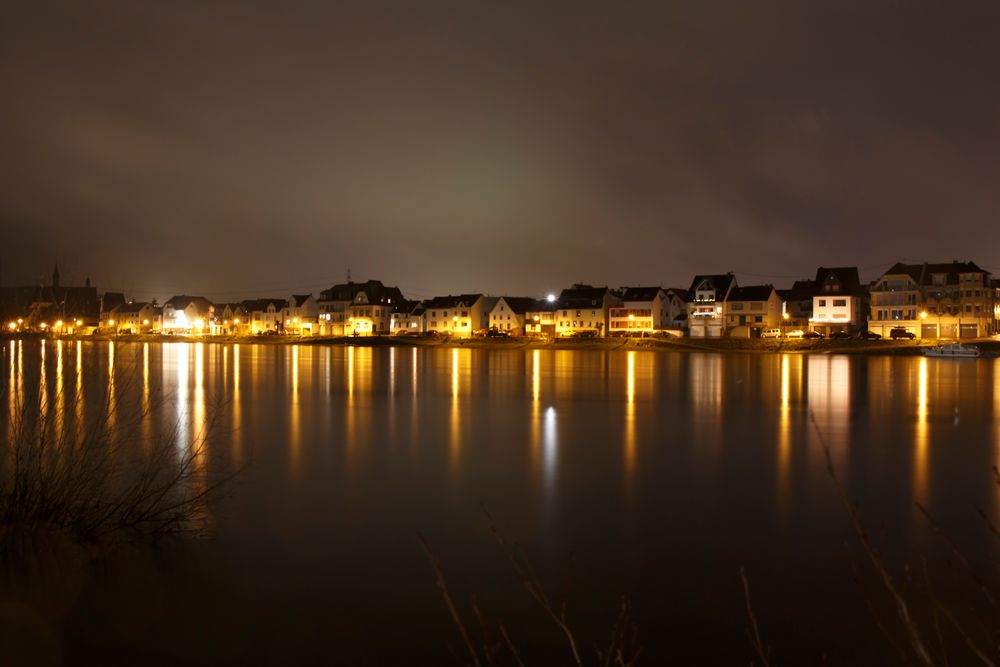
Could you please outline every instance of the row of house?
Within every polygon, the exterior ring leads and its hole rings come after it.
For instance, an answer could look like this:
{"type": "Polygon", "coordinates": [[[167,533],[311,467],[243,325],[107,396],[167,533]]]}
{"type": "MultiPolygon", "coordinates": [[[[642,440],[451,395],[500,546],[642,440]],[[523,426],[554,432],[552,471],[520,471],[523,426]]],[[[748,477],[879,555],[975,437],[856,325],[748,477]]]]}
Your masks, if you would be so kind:
{"type": "MultiPolygon", "coordinates": [[[[630,336],[659,334],[686,335],[696,338],[760,336],[765,330],[812,330],[828,335],[838,331],[873,331],[885,336],[900,327],[922,338],[984,337],[1000,331],[1000,283],[973,262],[955,262],[939,264],[896,264],[868,285],[861,282],[857,267],[818,267],[814,278],[797,281],[787,290],[769,284],[739,285],[734,273],[696,275],[687,289],[654,286],[613,288],[578,284],[541,299],[524,296],[491,296],[478,293],[438,296],[422,301],[407,300],[400,289],[375,280],[339,283],[318,294],[294,294],[287,297],[253,299],[230,303],[214,303],[203,296],[177,295],[163,303],[128,301],[122,293],[106,292],[98,298],[93,287],[59,289],[57,268],[47,295],[71,295],[92,310],[100,308],[97,317],[60,311],[58,302],[37,301],[23,309],[26,315],[8,323],[10,329],[35,326],[71,329],[83,325],[119,333],[169,333],[237,336],[278,334],[336,336],[404,335],[432,333],[463,337],[491,331],[514,336],[630,336]]],[[[25,305],[31,300],[16,292],[25,305]]]]}

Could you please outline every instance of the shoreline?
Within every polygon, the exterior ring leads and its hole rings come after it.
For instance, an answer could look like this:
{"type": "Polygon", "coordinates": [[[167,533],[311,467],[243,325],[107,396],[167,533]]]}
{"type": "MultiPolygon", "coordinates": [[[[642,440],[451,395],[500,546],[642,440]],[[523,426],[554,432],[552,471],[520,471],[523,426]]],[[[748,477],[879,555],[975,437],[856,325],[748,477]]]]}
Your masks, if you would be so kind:
{"type": "MultiPolygon", "coordinates": [[[[917,356],[923,349],[934,347],[946,341],[915,340],[911,341],[811,340],[734,339],[730,338],[712,339],[673,338],[575,339],[542,340],[528,337],[503,339],[399,336],[356,337],[280,336],[196,336],[149,334],[121,335],[81,335],[5,334],[1,340],[32,339],[103,342],[199,342],[219,344],[308,345],[371,347],[391,347],[462,348],[498,350],[590,350],[601,351],[634,350],[697,353],[770,353],[917,356]]],[[[1000,356],[1000,340],[993,338],[962,340],[962,342],[978,346],[986,358],[1000,356]]]]}

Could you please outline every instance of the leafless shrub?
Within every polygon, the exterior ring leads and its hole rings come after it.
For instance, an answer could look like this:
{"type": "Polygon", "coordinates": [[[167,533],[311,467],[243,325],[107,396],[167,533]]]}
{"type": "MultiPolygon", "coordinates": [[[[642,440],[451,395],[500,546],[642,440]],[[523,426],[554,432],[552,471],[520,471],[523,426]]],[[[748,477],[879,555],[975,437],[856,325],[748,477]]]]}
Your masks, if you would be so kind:
{"type": "MultiPolygon", "coordinates": [[[[504,536],[497,527],[490,513],[483,508],[491,533],[499,544],[519,581],[531,597],[554,624],[565,644],[574,665],[594,664],[603,667],[634,667],[641,652],[638,642],[638,632],[632,618],[632,605],[627,597],[621,596],[619,610],[607,644],[603,648],[594,641],[592,654],[581,653],[576,635],[569,622],[566,600],[554,604],[534,571],[522,546],[504,536]]],[[[496,623],[497,640],[491,638],[490,625],[480,611],[475,594],[471,598],[471,609],[478,623],[482,639],[478,647],[449,590],[440,562],[421,533],[417,534],[418,541],[436,575],[436,584],[466,649],[470,663],[475,666],[497,664],[505,647],[514,663],[523,667],[523,660],[503,623],[496,623]]]]}
{"type": "MultiPolygon", "coordinates": [[[[139,425],[150,416],[158,402],[146,402],[131,418],[116,414],[115,399],[108,393],[96,413],[82,419],[81,395],[66,396],[60,386],[52,396],[36,386],[0,394],[10,408],[0,443],[0,535],[16,530],[61,529],[81,543],[110,539],[154,539],[181,533],[197,533],[206,528],[208,503],[233,476],[233,471],[222,474],[207,471],[208,438],[215,428],[211,418],[200,429],[187,443],[179,424],[155,437],[142,437],[139,425]]],[[[117,379],[119,395],[126,395],[132,382],[126,377],[117,379]]]]}

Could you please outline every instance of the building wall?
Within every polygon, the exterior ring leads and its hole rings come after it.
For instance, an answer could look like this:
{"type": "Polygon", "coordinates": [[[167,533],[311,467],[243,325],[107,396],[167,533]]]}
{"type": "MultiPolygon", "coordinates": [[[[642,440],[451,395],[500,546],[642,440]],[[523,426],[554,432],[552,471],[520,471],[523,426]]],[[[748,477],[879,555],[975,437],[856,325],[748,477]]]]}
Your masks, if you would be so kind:
{"type": "Polygon", "coordinates": [[[489,313],[489,328],[507,332],[515,336],[524,334],[525,329],[525,314],[519,314],[514,312],[503,298],[500,298],[489,313]]]}

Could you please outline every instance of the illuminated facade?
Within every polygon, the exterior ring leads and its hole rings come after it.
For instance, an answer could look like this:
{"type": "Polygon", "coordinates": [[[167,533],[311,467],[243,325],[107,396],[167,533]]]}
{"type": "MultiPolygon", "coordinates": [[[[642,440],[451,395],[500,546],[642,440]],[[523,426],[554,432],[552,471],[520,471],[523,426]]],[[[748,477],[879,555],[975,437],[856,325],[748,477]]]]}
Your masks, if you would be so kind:
{"type": "Polygon", "coordinates": [[[265,298],[240,302],[249,319],[249,333],[256,335],[282,332],[284,324],[284,311],[287,303],[284,299],[274,298],[265,298]]]}
{"type": "Polygon", "coordinates": [[[594,287],[587,285],[577,284],[570,288],[562,291],[557,301],[555,335],[563,336],[589,335],[603,337],[608,335],[611,308],[622,305],[622,298],[607,287],[594,287]]]}
{"type": "Polygon", "coordinates": [[[318,302],[318,327],[320,335],[333,336],[352,336],[387,335],[394,332],[394,314],[406,313],[413,305],[406,301],[398,287],[390,287],[377,280],[370,280],[365,282],[357,283],[351,281],[335,285],[321,293],[318,302]]]}
{"type": "Polygon", "coordinates": [[[731,290],[737,286],[735,276],[731,273],[726,274],[700,275],[695,277],[688,292],[689,301],[687,305],[689,337],[720,337],[724,335],[726,324],[726,301],[731,290]]]}
{"type": "Polygon", "coordinates": [[[465,294],[434,297],[424,302],[424,315],[425,331],[468,338],[477,332],[485,331],[488,327],[489,315],[497,301],[496,297],[486,297],[481,294],[465,294]]]}
{"type": "Polygon", "coordinates": [[[214,305],[204,297],[196,296],[179,295],[173,297],[163,304],[163,319],[162,330],[166,333],[187,333],[200,334],[209,332],[209,326],[215,310],[214,305]]]}
{"type": "Polygon", "coordinates": [[[611,308],[609,314],[609,335],[618,336],[646,335],[671,328],[670,300],[664,289],[657,287],[632,287],[623,290],[621,305],[611,308]]]}
{"type": "Polygon", "coordinates": [[[527,297],[500,297],[489,313],[489,329],[505,332],[513,336],[519,336],[524,334],[527,314],[535,305],[535,299],[527,297]]]}
{"type": "Polygon", "coordinates": [[[727,295],[724,309],[727,334],[738,337],[758,337],[763,330],[779,327],[782,320],[782,300],[773,286],[768,284],[742,287],[734,286],[727,295]]]}
{"type": "Polygon", "coordinates": [[[536,300],[529,310],[525,314],[525,333],[534,336],[555,336],[557,317],[557,306],[555,298],[552,299],[542,299],[536,300]]]}
{"type": "Polygon", "coordinates": [[[991,285],[990,274],[972,262],[954,262],[938,264],[896,264],[874,282],[871,289],[871,315],[868,320],[868,329],[887,337],[893,328],[900,327],[920,338],[971,338],[988,336],[995,332],[995,291],[991,285]]]}
{"type": "Polygon", "coordinates": [[[316,299],[310,294],[303,295],[292,295],[283,311],[285,333],[296,335],[312,335],[319,332],[318,320],[319,310],[316,299]]]}
{"type": "Polygon", "coordinates": [[[102,322],[102,328],[121,334],[144,334],[161,332],[162,326],[162,309],[152,303],[146,302],[133,302],[113,308],[111,312],[104,314],[109,318],[102,322]]]}
{"type": "Polygon", "coordinates": [[[826,335],[839,331],[856,331],[862,329],[866,323],[868,312],[868,299],[866,291],[860,281],[857,267],[824,268],[820,266],[815,277],[812,311],[809,321],[810,328],[826,335]]]}

